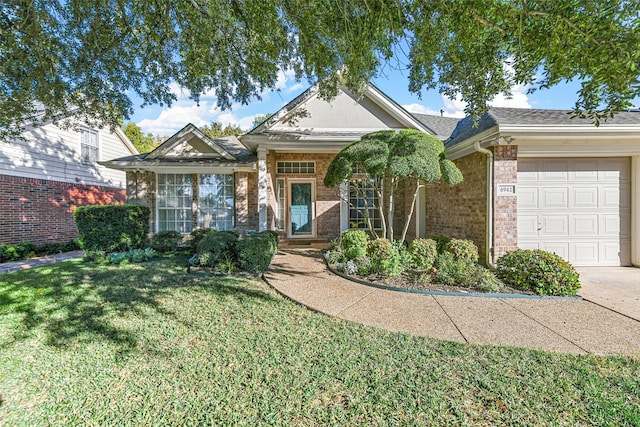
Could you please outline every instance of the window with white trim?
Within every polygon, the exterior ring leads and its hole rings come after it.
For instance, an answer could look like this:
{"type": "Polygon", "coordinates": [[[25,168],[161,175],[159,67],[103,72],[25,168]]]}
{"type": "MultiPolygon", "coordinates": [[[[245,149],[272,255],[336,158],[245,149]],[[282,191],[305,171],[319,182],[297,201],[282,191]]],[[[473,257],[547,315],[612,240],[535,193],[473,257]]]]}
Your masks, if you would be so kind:
{"type": "Polygon", "coordinates": [[[315,174],[315,162],[311,161],[310,162],[294,161],[277,161],[277,174],[315,174]]]}
{"type": "Polygon", "coordinates": [[[380,201],[377,193],[375,189],[377,184],[376,179],[365,177],[356,177],[349,181],[349,193],[348,197],[349,207],[349,228],[354,229],[368,229],[367,216],[374,230],[382,230],[382,220],[379,208],[380,201]]]}
{"type": "Polygon", "coordinates": [[[234,178],[233,174],[200,174],[198,185],[198,221],[197,223],[199,228],[212,228],[218,230],[231,230],[234,226],[234,178]]]}
{"type": "Polygon", "coordinates": [[[157,174],[157,201],[158,223],[158,231],[177,231],[181,233],[188,233],[192,231],[193,227],[193,205],[192,174],[157,174]]]}
{"type": "Polygon", "coordinates": [[[95,164],[99,159],[99,150],[98,133],[94,131],[86,129],[82,129],[80,132],[80,148],[81,162],[84,164],[95,164]]]}
{"type": "Polygon", "coordinates": [[[285,180],[282,178],[277,178],[276,181],[276,188],[277,210],[277,216],[276,221],[278,230],[285,230],[285,180]]]}

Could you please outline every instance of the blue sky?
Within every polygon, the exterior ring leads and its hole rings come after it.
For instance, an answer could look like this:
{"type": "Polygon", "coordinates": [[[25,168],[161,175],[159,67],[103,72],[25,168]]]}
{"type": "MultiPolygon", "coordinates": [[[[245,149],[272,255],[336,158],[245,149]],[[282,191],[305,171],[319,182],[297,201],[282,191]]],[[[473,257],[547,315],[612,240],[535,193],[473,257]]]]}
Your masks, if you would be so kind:
{"type": "MultiPolygon", "coordinates": [[[[308,82],[296,82],[292,72],[281,72],[276,85],[276,90],[263,93],[262,101],[256,100],[249,105],[234,104],[231,110],[223,111],[216,107],[216,100],[214,94],[206,94],[201,97],[199,106],[188,98],[188,94],[176,86],[174,90],[179,99],[170,107],[148,106],[144,108],[137,108],[131,120],[139,125],[143,131],[162,136],[170,136],[189,122],[199,126],[215,121],[225,124],[237,125],[244,129],[248,129],[256,116],[261,114],[274,113],[307,88],[308,82]]],[[[445,110],[445,116],[462,117],[464,106],[461,102],[444,98],[436,89],[423,93],[422,99],[408,91],[408,76],[399,71],[391,71],[385,76],[376,79],[372,82],[394,100],[412,112],[438,114],[441,109],[445,110]]],[[[571,109],[577,99],[578,83],[573,82],[528,94],[526,87],[513,87],[511,100],[500,95],[493,100],[492,105],[496,106],[524,108],[571,109]]],[[[134,105],[141,102],[134,98],[134,105]]]]}

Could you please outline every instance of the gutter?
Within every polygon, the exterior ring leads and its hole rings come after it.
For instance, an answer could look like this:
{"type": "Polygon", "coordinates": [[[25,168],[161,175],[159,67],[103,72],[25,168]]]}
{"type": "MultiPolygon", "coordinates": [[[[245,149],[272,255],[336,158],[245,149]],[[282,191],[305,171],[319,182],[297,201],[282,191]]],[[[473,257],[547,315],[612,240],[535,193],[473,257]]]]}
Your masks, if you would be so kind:
{"type": "Polygon", "coordinates": [[[492,267],[496,267],[495,263],[492,262],[493,244],[493,215],[494,211],[493,206],[493,198],[494,176],[493,172],[494,160],[492,151],[480,146],[480,140],[476,140],[473,146],[474,150],[487,155],[487,222],[486,237],[487,247],[485,251],[486,263],[492,267]]]}

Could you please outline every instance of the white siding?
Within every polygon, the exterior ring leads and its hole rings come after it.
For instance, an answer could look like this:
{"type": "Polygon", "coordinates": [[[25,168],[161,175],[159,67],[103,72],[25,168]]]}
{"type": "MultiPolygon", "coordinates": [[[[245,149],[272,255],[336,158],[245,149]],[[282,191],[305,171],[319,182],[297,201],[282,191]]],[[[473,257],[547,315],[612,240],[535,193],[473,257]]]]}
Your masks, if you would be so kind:
{"type": "MultiPolygon", "coordinates": [[[[0,174],[7,175],[82,184],[125,188],[126,180],[124,172],[106,168],[97,164],[93,165],[83,164],[80,159],[80,132],[72,129],[63,129],[53,124],[48,124],[35,128],[28,128],[23,134],[23,139],[18,139],[0,142],[0,174]]],[[[107,129],[98,131],[99,147],[98,160],[107,160],[127,156],[132,154],[118,136],[107,129]]]]}

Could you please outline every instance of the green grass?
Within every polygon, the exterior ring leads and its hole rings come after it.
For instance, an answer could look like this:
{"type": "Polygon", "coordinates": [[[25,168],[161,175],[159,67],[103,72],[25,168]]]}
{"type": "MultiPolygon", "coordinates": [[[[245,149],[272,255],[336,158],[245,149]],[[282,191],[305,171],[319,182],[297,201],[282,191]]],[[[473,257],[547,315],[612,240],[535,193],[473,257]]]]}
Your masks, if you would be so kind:
{"type": "Polygon", "coordinates": [[[448,425],[640,425],[640,362],[624,358],[563,355],[523,349],[465,345],[382,331],[316,314],[286,300],[259,281],[187,275],[177,259],[122,266],[88,266],[75,261],[0,276],[0,425],[448,425]]]}

